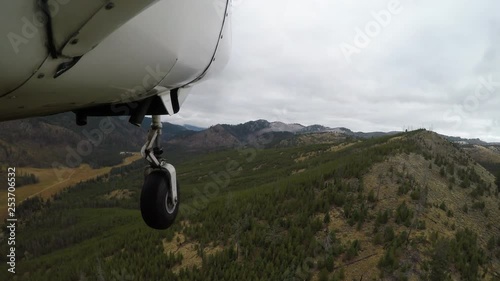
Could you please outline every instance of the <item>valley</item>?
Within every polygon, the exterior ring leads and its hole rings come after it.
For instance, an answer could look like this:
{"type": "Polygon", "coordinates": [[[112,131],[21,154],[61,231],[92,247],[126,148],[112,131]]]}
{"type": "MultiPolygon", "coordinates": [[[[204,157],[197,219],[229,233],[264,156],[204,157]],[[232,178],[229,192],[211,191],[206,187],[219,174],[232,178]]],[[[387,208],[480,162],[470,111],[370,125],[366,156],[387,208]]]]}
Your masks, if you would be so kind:
{"type": "Polygon", "coordinates": [[[282,139],[261,137],[241,146],[187,155],[178,165],[182,205],[177,221],[171,229],[160,231],[148,229],[142,221],[138,206],[142,176],[142,163],[136,162],[111,170],[95,179],[79,183],[60,191],[51,199],[35,197],[25,201],[20,211],[22,225],[18,232],[20,244],[19,274],[13,280],[294,280],[498,280],[500,276],[500,200],[495,176],[476,161],[475,154],[429,131],[420,130],[368,139],[339,138],[334,131],[331,138],[307,136],[306,141],[294,141],[283,144],[282,139]]]}
{"type": "MultiPolygon", "coordinates": [[[[66,167],[58,169],[48,168],[34,168],[26,167],[18,168],[18,173],[26,173],[35,175],[39,179],[38,183],[28,185],[17,188],[15,193],[17,200],[19,203],[33,196],[38,196],[44,199],[49,199],[54,195],[63,190],[78,183],[86,181],[109,174],[111,169],[128,165],[135,161],[141,159],[141,155],[137,153],[133,155],[124,158],[123,162],[113,167],[105,167],[94,169],[87,164],[82,165],[77,168],[72,168],[66,167]]],[[[7,217],[7,193],[6,189],[2,189],[0,192],[0,219],[3,220],[7,217]]]]}

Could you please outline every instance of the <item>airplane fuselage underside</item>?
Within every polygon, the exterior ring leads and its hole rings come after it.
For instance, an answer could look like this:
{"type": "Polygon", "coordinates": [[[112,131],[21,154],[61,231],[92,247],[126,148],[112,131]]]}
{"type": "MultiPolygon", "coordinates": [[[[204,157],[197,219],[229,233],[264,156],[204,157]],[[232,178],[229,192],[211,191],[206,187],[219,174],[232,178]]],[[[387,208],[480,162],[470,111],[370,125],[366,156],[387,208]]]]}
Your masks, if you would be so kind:
{"type": "Polygon", "coordinates": [[[143,0],[139,1],[121,0],[36,0],[30,1],[5,1],[0,12],[0,33],[5,34],[7,39],[0,41],[0,121],[52,114],[69,111],[75,112],[77,125],[86,125],[88,116],[130,115],[129,123],[140,126],[146,114],[152,115],[151,128],[141,153],[148,164],[144,172],[144,184],[141,192],[140,207],[142,216],[147,225],[156,229],[166,229],[174,223],[179,207],[178,185],[175,167],[162,156],[162,128],[161,115],[177,113],[191,86],[224,66],[228,58],[231,38],[230,21],[230,0],[143,0]]]}
{"type": "Polygon", "coordinates": [[[119,0],[115,1],[91,0],[50,0],[45,3],[36,1],[6,1],[0,11],[0,33],[4,36],[0,44],[0,121],[64,112],[141,100],[153,96],[162,97],[163,101],[170,99],[170,90],[177,89],[181,104],[188,87],[213,71],[222,68],[227,61],[230,44],[230,23],[228,0],[165,0],[133,1],[119,0]]]}

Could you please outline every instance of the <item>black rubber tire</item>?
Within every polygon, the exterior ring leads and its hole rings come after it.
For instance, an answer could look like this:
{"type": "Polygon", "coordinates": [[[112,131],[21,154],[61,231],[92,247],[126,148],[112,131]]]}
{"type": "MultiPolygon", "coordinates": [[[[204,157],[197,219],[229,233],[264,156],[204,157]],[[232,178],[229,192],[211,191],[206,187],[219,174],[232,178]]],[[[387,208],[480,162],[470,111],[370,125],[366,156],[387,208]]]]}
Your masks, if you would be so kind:
{"type": "Polygon", "coordinates": [[[178,201],[172,213],[168,213],[166,206],[166,197],[170,189],[169,187],[170,181],[168,172],[154,171],[145,178],[145,181],[142,189],[140,203],[141,213],[144,221],[150,228],[161,230],[169,228],[174,222],[178,212],[180,200],[179,199],[179,188],[177,189],[178,195],[178,201]]]}

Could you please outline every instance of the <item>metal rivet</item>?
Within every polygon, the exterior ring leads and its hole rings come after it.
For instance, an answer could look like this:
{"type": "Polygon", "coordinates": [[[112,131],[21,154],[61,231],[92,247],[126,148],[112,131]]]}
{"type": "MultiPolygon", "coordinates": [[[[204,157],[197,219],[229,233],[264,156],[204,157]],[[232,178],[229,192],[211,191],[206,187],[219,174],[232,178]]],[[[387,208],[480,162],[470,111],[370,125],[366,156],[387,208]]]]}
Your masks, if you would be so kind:
{"type": "Polygon", "coordinates": [[[115,4],[112,2],[108,2],[110,3],[106,4],[105,8],[106,10],[110,10],[114,8],[115,4]]]}
{"type": "Polygon", "coordinates": [[[70,43],[72,45],[74,45],[78,43],[80,41],[76,38],[75,38],[71,40],[70,43]]]}
{"type": "Polygon", "coordinates": [[[36,77],[39,79],[41,79],[45,77],[46,76],[42,73],[41,73],[36,77]]]}

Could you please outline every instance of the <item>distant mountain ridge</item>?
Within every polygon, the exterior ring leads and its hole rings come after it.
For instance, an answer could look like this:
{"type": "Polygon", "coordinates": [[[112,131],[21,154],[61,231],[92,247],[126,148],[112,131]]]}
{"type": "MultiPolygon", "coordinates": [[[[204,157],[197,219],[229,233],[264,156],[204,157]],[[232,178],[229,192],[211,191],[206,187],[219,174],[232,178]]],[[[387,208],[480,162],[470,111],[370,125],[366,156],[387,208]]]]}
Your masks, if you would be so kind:
{"type": "Polygon", "coordinates": [[[303,144],[334,142],[348,138],[369,138],[395,134],[399,132],[371,132],[367,133],[361,132],[354,132],[347,128],[343,127],[332,128],[317,124],[308,126],[296,123],[289,124],[278,121],[270,122],[266,120],[260,119],[259,120],[251,121],[234,125],[228,124],[219,124],[198,132],[190,131],[167,140],[168,144],[185,147],[189,150],[208,150],[232,148],[237,146],[252,145],[257,145],[262,146],[263,142],[265,147],[274,146],[285,146],[303,144]]]}
{"type": "Polygon", "coordinates": [[[498,143],[490,143],[480,140],[482,139],[476,138],[470,139],[453,136],[439,135],[452,142],[460,144],[479,145],[498,145],[498,143]]]}
{"type": "MultiPolygon", "coordinates": [[[[66,164],[69,158],[71,163],[87,163],[94,167],[118,164],[123,157],[118,154],[123,151],[139,151],[140,147],[144,144],[151,119],[146,117],[140,129],[128,124],[127,119],[118,117],[90,118],[88,126],[80,127],[75,125],[73,112],[56,115],[11,121],[0,123],[0,164],[40,167],[49,167],[55,162],[66,164]],[[81,151],[88,140],[93,144],[91,154],[79,157],[76,152],[79,144],[81,151]],[[104,136],[101,141],[93,140],[95,131],[104,136]],[[101,131],[102,124],[110,128],[109,132],[101,131]],[[77,161],[73,158],[82,158],[77,161]]],[[[317,124],[308,126],[296,123],[289,124],[278,121],[270,122],[266,120],[261,119],[234,125],[228,124],[220,124],[205,128],[189,125],[178,125],[167,122],[163,123],[162,137],[167,153],[181,155],[188,151],[197,152],[204,152],[250,145],[258,147],[282,147],[318,143],[335,143],[350,138],[362,139],[392,135],[399,132],[356,132],[344,127],[337,127],[333,128],[317,124]]],[[[489,144],[478,139],[463,139],[459,137],[446,137],[449,141],[461,144],[470,144],[485,145],[489,144]]]]}
{"type": "Polygon", "coordinates": [[[182,126],[188,130],[193,131],[201,131],[207,129],[203,127],[194,126],[194,125],[185,124],[182,126]]]}
{"type": "Polygon", "coordinates": [[[274,132],[286,132],[299,134],[310,133],[335,133],[344,134],[348,136],[352,136],[364,138],[376,137],[380,136],[397,134],[401,132],[396,131],[386,132],[356,132],[344,127],[337,127],[333,128],[317,124],[306,126],[296,123],[287,124],[279,121],[271,122],[261,119],[255,121],[251,121],[235,125],[221,124],[226,128],[238,135],[253,133],[260,131],[261,133],[274,132]]]}

